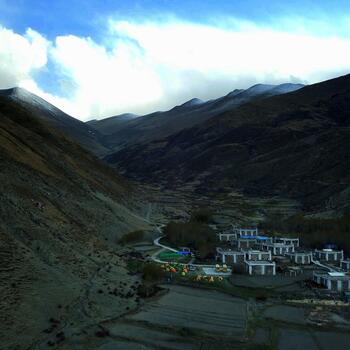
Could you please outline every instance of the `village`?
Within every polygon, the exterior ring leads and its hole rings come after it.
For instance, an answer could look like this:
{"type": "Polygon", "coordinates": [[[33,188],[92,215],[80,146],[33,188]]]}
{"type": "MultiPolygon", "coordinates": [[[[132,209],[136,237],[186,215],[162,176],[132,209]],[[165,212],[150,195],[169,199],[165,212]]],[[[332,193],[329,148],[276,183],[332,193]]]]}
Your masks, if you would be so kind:
{"type": "Polygon", "coordinates": [[[259,280],[260,286],[264,288],[264,280],[268,286],[274,278],[279,280],[294,277],[301,281],[306,281],[309,287],[316,291],[317,295],[350,302],[350,259],[346,259],[342,250],[333,245],[327,245],[322,249],[306,249],[302,247],[299,237],[268,236],[260,232],[257,227],[245,227],[233,224],[232,227],[217,233],[217,244],[214,261],[210,264],[197,263],[194,253],[187,247],[179,247],[175,249],[159,243],[161,236],[154,242],[162,249],[162,253],[153,256],[154,261],[162,264],[161,266],[168,272],[180,271],[184,277],[189,272],[196,275],[196,280],[205,280],[213,282],[218,279],[244,275],[253,280],[259,280]],[[174,257],[182,257],[182,262],[174,257]]]}

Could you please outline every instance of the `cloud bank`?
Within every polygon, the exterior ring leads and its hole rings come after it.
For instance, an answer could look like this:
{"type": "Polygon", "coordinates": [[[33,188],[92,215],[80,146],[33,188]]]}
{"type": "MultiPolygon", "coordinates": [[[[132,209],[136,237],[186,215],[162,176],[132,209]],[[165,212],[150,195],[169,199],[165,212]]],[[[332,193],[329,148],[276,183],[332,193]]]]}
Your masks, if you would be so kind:
{"type": "Polygon", "coordinates": [[[39,95],[71,115],[80,119],[101,118],[126,112],[143,114],[157,110],[168,109],[193,97],[208,99],[218,97],[236,88],[245,88],[256,83],[272,83],[295,82],[312,83],[350,72],[350,38],[327,36],[302,30],[279,30],[272,27],[229,19],[222,21],[220,25],[185,22],[174,17],[149,21],[109,20],[104,42],[97,43],[90,38],[72,35],[56,37],[53,41],[47,40],[44,35],[30,28],[22,35],[0,26],[0,88],[21,86],[39,95]],[[52,85],[58,88],[47,92],[36,77],[42,73],[53,77],[52,85]]]}

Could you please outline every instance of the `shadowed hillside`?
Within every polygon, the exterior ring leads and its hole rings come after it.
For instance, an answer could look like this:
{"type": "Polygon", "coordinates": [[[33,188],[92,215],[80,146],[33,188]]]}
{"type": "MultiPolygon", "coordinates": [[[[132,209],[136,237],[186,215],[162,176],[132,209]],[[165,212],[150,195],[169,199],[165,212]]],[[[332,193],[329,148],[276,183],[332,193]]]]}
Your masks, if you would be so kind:
{"type": "Polygon", "coordinates": [[[239,190],[250,196],[270,197],[281,196],[299,200],[306,210],[329,210],[345,208],[350,197],[350,180],[348,171],[350,164],[350,75],[306,87],[294,92],[247,103],[236,109],[224,113],[194,127],[147,144],[131,146],[106,158],[106,160],[128,176],[139,180],[162,184],[168,187],[181,187],[185,183],[192,183],[195,191],[202,193],[239,190]]]}
{"type": "Polygon", "coordinates": [[[76,119],[63,112],[51,104],[39,97],[21,88],[12,88],[14,89],[0,90],[0,96],[3,96],[20,104],[28,110],[34,113],[39,118],[49,123],[54,127],[62,131],[66,135],[77,141],[78,143],[91,152],[99,156],[108,153],[109,149],[105,147],[102,141],[102,137],[99,132],[92,128],[87,124],[76,119]]]}
{"type": "Polygon", "coordinates": [[[117,150],[137,144],[146,143],[171,135],[180,131],[200,124],[211,118],[216,116],[224,112],[238,107],[243,104],[253,100],[257,100],[269,96],[274,96],[299,89],[304,85],[298,84],[291,84],[271,85],[257,84],[245,90],[237,89],[222,97],[205,102],[195,98],[188,101],[165,112],[156,112],[136,118],[127,114],[97,121],[91,121],[86,124],[94,128],[103,135],[103,142],[112,150],[117,150]]]}
{"type": "MultiPolygon", "coordinates": [[[[98,320],[104,312],[96,300],[97,290],[106,280],[101,272],[113,261],[114,279],[127,281],[127,270],[114,261],[116,256],[110,253],[114,248],[116,243],[124,233],[146,227],[145,222],[132,211],[133,189],[114,171],[103,164],[76,144],[66,138],[23,106],[0,95],[0,181],[1,185],[0,202],[0,276],[0,299],[1,349],[31,349],[40,343],[46,346],[50,343],[56,344],[55,334],[69,324],[82,324],[88,316],[98,320]],[[90,310],[90,301],[96,309],[90,310]],[[50,340],[51,334],[55,340],[50,340]]],[[[120,304],[115,296],[116,308],[120,304]]],[[[114,309],[116,315],[122,311],[114,309]]]]}

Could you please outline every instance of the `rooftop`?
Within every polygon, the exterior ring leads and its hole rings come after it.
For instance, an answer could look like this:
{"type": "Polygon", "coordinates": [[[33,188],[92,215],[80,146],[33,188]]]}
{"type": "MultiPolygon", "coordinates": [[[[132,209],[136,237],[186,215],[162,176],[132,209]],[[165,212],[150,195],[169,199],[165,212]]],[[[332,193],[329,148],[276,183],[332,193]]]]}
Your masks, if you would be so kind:
{"type": "Polygon", "coordinates": [[[315,249],[316,252],[323,252],[327,253],[328,252],[332,252],[337,253],[342,252],[342,250],[338,250],[326,248],[322,249],[315,249]]]}
{"type": "Polygon", "coordinates": [[[244,254],[244,252],[242,251],[233,250],[229,248],[227,248],[217,247],[216,250],[219,253],[224,254],[222,253],[229,254],[244,254]]]}
{"type": "Polygon", "coordinates": [[[343,272],[328,272],[328,276],[329,275],[333,277],[341,277],[345,276],[345,273],[343,272]]]}
{"type": "Polygon", "coordinates": [[[298,251],[296,251],[288,253],[290,255],[312,255],[312,251],[300,250],[298,251]]]}
{"type": "Polygon", "coordinates": [[[288,246],[288,247],[291,245],[287,245],[283,243],[277,242],[267,242],[263,244],[269,246],[270,246],[274,247],[272,246],[279,247],[283,247],[288,246]]]}
{"type": "Polygon", "coordinates": [[[247,235],[239,238],[240,239],[252,239],[263,240],[267,240],[270,238],[266,236],[256,235],[247,235]]]}
{"type": "Polygon", "coordinates": [[[314,275],[322,277],[326,279],[337,280],[342,280],[349,281],[350,279],[350,275],[345,273],[339,272],[337,272],[333,271],[335,272],[315,272],[314,275]]]}
{"type": "Polygon", "coordinates": [[[275,265],[275,262],[273,262],[265,260],[246,260],[245,263],[249,265],[271,265],[269,266],[275,265]]]}

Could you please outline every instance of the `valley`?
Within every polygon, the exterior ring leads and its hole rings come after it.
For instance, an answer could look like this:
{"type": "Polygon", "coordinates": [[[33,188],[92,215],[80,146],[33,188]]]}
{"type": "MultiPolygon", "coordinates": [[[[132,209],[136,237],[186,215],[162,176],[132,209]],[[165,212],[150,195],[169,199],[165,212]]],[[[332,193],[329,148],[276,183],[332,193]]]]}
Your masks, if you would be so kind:
{"type": "MultiPolygon", "coordinates": [[[[339,349],[346,349],[350,320],[349,305],[340,297],[311,284],[313,270],[305,267],[300,275],[287,275],[283,269],[274,276],[249,276],[233,265],[222,280],[204,276],[201,265],[210,265],[214,270],[218,261],[211,244],[219,245],[217,237],[232,230],[232,225],[256,225],[272,237],[277,232],[290,236],[300,232],[307,249],[322,248],[324,243],[307,225],[307,219],[317,227],[334,223],[344,230],[328,236],[329,241],[344,247],[345,255],[349,253],[346,219],[349,195],[348,113],[349,75],[306,87],[299,85],[257,85],[245,90],[236,90],[216,100],[208,101],[191,100],[168,111],[144,116],[126,115],[83,123],[54,108],[45,101],[21,89],[11,89],[0,92],[0,123],[1,203],[0,243],[1,271],[0,331],[1,347],[7,350],[63,349],[216,349],[219,341],[222,349],[288,349],[293,348],[328,349],[334,339],[338,339],[339,349]],[[160,247],[153,243],[170,223],[190,225],[191,229],[210,235],[209,250],[205,244],[190,249],[198,252],[182,265],[184,275],[167,271],[166,262],[161,260],[160,247]],[[194,215],[202,211],[211,213],[209,222],[192,223],[194,215]],[[156,269],[155,275],[147,281],[146,266],[156,269]],[[193,270],[184,267],[188,263],[193,270]]],[[[285,268],[284,257],[272,260],[285,268]]],[[[173,250],[180,251],[182,245],[172,245],[173,250]]],[[[169,237],[165,237],[161,244],[169,245],[169,237]]],[[[231,246],[225,243],[222,247],[231,251],[231,246]]]]}

